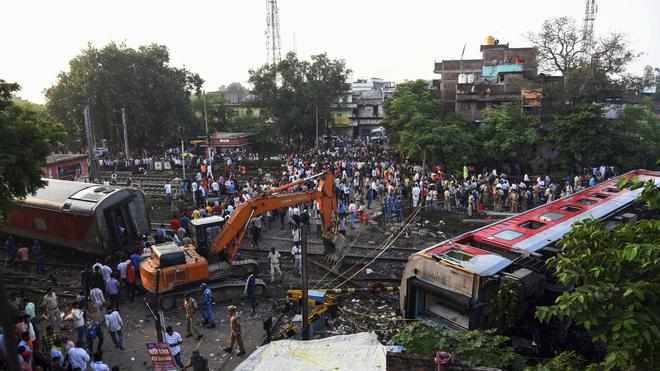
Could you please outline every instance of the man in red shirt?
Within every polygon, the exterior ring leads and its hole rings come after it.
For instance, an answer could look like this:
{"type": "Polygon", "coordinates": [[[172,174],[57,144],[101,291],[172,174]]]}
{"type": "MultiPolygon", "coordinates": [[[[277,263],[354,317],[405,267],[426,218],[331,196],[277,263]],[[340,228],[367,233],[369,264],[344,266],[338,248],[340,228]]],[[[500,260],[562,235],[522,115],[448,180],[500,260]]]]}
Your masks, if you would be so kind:
{"type": "Polygon", "coordinates": [[[175,233],[181,226],[179,219],[175,216],[173,216],[169,223],[170,225],[170,229],[175,233]]]}

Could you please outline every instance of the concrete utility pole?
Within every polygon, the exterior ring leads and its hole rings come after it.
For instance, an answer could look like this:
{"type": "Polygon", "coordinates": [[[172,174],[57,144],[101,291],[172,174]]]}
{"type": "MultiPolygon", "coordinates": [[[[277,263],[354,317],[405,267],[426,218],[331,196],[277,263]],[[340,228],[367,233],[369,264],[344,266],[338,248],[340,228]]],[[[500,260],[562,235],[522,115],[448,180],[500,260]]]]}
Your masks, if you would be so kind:
{"type": "Polygon", "coordinates": [[[307,227],[303,225],[300,225],[302,235],[301,252],[302,293],[302,340],[309,340],[310,336],[309,331],[309,323],[308,292],[309,287],[308,286],[307,258],[308,244],[308,236],[307,227]]]}
{"type": "Polygon", "coordinates": [[[205,91],[202,92],[203,96],[203,110],[205,126],[205,132],[207,140],[207,157],[210,162],[211,156],[211,145],[209,133],[208,123],[207,110],[206,99],[206,95],[205,91]]]}
{"type": "Polygon", "coordinates": [[[84,119],[84,123],[86,138],[88,154],[89,170],[89,175],[91,182],[95,182],[97,174],[96,167],[95,149],[96,147],[94,137],[92,124],[91,119],[90,107],[88,103],[84,108],[83,113],[84,119]]]}
{"type": "Polygon", "coordinates": [[[318,104],[319,103],[315,104],[315,127],[316,131],[315,142],[315,148],[318,149],[319,145],[319,125],[318,108],[318,104]]]}
{"type": "Polygon", "coordinates": [[[124,107],[121,108],[122,121],[123,129],[124,149],[125,157],[127,160],[130,158],[128,140],[127,124],[126,119],[126,111],[124,107]]]}

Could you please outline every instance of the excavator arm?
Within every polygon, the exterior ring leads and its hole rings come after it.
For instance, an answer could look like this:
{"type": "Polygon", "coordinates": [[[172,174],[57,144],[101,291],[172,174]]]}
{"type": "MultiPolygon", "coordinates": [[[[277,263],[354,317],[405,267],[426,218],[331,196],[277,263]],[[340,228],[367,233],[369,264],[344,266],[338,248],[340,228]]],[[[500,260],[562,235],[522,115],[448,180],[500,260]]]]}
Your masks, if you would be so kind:
{"type": "Polygon", "coordinates": [[[336,197],[334,191],[334,177],[331,171],[323,173],[287,184],[250,199],[238,206],[234,211],[215,240],[211,249],[211,253],[223,253],[229,261],[233,260],[240,247],[241,242],[245,234],[246,228],[252,218],[264,214],[269,211],[308,203],[314,201],[318,201],[323,227],[324,236],[330,235],[333,225],[333,214],[337,206],[336,197]],[[316,178],[320,178],[316,190],[288,193],[287,189],[316,178]]]}

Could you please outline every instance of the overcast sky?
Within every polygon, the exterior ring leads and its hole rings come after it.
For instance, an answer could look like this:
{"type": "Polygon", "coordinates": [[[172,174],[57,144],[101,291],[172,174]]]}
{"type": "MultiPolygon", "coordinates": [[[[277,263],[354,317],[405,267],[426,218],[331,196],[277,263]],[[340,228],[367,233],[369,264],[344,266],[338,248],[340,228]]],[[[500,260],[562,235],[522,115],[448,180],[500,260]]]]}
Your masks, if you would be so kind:
{"type": "MultiPolygon", "coordinates": [[[[0,78],[17,82],[23,87],[20,96],[38,102],[45,102],[43,91],[54,83],[59,72],[68,69],[68,62],[89,42],[99,47],[111,41],[124,42],[133,48],[150,42],[169,46],[172,64],[185,67],[203,76],[207,91],[234,81],[246,83],[249,69],[257,67],[266,61],[265,32],[266,0],[156,1],[8,0],[0,7],[3,35],[0,56],[0,78]]],[[[498,1],[472,0],[452,1],[430,0],[279,0],[281,26],[282,54],[293,49],[304,57],[326,51],[331,57],[345,59],[355,78],[379,77],[399,82],[407,79],[432,78],[434,60],[459,58],[463,45],[467,44],[465,58],[479,58],[479,46],[488,34],[512,46],[526,46],[524,32],[538,29],[545,18],[567,15],[582,21],[584,10],[584,0],[514,0],[498,1]]],[[[613,31],[626,32],[634,49],[645,54],[630,69],[639,75],[644,65],[649,64],[660,67],[660,0],[597,0],[599,8],[595,28],[597,34],[613,31]]]]}

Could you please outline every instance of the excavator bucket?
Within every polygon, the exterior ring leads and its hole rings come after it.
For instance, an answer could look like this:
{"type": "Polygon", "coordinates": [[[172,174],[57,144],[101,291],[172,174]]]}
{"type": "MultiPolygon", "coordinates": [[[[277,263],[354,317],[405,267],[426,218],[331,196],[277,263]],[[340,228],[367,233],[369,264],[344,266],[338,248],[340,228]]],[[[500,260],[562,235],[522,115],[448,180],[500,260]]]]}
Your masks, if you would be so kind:
{"type": "Polygon", "coordinates": [[[347,252],[346,248],[348,244],[345,236],[341,234],[333,234],[328,236],[324,237],[324,255],[334,262],[338,261],[342,259],[347,252]]]}

